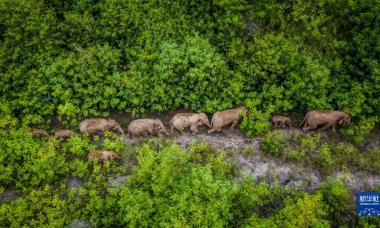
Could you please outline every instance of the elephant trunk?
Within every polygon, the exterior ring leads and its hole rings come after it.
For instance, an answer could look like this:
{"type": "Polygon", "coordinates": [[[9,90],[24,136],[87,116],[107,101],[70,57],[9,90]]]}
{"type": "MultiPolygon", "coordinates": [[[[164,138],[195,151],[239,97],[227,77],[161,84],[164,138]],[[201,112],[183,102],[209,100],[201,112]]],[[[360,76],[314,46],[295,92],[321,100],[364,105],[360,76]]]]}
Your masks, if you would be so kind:
{"type": "Polygon", "coordinates": [[[117,130],[119,133],[124,135],[125,134],[123,130],[119,125],[117,128],[117,130]]]}

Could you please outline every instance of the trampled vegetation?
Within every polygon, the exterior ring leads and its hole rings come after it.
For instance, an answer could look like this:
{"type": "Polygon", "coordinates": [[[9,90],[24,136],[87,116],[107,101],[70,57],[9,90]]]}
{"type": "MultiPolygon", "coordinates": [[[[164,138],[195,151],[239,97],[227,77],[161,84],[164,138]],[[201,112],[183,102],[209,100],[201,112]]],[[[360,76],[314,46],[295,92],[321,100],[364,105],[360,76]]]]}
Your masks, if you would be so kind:
{"type": "Polygon", "coordinates": [[[249,178],[240,181],[238,171],[223,151],[212,150],[202,143],[193,145],[186,151],[170,142],[149,142],[136,147],[127,145],[115,135],[107,132],[105,138],[76,134],[65,141],[54,137],[36,138],[31,137],[29,126],[49,129],[56,116],[64,126],[77,130],[80,121],[87,117],[107,116],[111,113],[130,113],[134,116],[142,116],[148,113],[164,113],[179,109],[201,111],[210,114],[216,111],[245,105],[249,110],[239,128],[249,137],[264,136],[260,147],[265,155],[284,161],[312,167],[327,176],[337,170],[361,171],[379,174],[379,147],[363,152],[356,144],[363,142],[380,121],[380,4],[378,0],[299,0],[295,1],[217,0],[204,1],[136,0],[0,0],[0,193],[11,192],[17,194],[17,200],[6,200],[0,204],[0,227],[63,227],[77,220],[98,227],[129,226],[133,227],[184,226],[279,227],[380,226],[379,219],[358,217],[355,210],[353,193],[340,181],[328,179],[314,192],[305,192],[263,182],[257,183],[249,178]],[[275,132],[270,132],[270,117],[275,113],[299,118],[312,109],[344,110],[352,117],[352,123],[338,132],[345,140],[340,143],[321,142],[319,136],[287,137],[275,132]],[[99,164],[87,160],[88,152],[98,148],[115,151],[122,157],[122,161],[99,164]],[[128,181],[115,187],[110,185],[110,178],[117,176],[127,177],[128,181]],[[70,183],[73,177],[82,181],[74,188],[70,183]]]}

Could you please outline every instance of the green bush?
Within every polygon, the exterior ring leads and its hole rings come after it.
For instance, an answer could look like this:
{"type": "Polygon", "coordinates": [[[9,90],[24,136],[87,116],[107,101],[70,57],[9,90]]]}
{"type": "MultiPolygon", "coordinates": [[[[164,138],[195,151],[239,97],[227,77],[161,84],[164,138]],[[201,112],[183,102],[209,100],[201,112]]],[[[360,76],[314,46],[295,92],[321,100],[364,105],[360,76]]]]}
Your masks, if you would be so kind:
{"type": "MultiPolygon", "coordinates": [[[[351,194],[341,181],[329,180],[313,193],[300,192],[280,185],[272,185],[262,182],[256,183],[251,179],[244,179],[240,182],[236,182],[237,174],[224,152],[212,150],[204,143],[192,143],[187,151],[168,141],[150,142],[137,147],[137,160],[132,173],[124,183],[110,187],[110,181],[114,175],[124,175],[123,163],[105,162],[104,164],[90,163],[80,155],[70,162],[69,168],[73,175],[81,178],[83,182],[75,187],[66,184],[61,180],[56,180],[50,185],[35,186],[17,192],[19,198],[12,202],[8,200],[0,205],[0,226],[59,227],[80,222],[92,226],[159,226],[174,225],[178,226],[207,225],[234,227],[270,227],[319,226],[347,226],[356,222],[369,225],[376,225],[379,220],[364,220],[357,217],[351,194]]],[[[112,143],[112,136],[108,139],[112,143]]]]}
{"type": "Polygon", "coordinates": [[[380,154],[380,148],[376,148],[374,149],[362,154],[362,155],[360,158],[360,165],[359,165],[361,169],[369,171],[375,173],[379,173],[380,167],[380,163],[378,159],[378,158],[380,154]]]}
{"type": "Polygon", "coordinates": [[[348,224],[353,222],[353,215],[354,201],[348,190],[340,180],[336,181],[332,180],[333,179],[329,179],[324,183],[320,186],[320,192],[322,193],[324,202],[328,205],[326,210],[328,213],[329,220],[333,222],[332,225],[339,226],[344,224],[348,224]]]}
{"type": "MultiPolygon", "coordinates": [[[[197,152],[195,151],[188,153],[174,144],[156,153],[148,144],[137,151],[139,164],[130,178],[126,187],[121,190],[119,203],[120,211],[120,216],[124,224],[132,226],[155,226],[160,225],[164,226],[168,225],[181,226],[221,226],[226,225],[231,218],[230,209],[230,201],[236,189],[236,185],[225,176],[224,169],[216,167],[212,163],[200,164],[191,162],[197,152]]],[[[222,166],[228,165],[221,158],[222,166]]]]}
{"type": "Polygon", "coordinates": [[[332,157],[331,152],[329,145],[325,143],[320,147],[318,157],[318,165],[321,166],[323,171],[326,172],[331,172],[332,167],[331,167],[334,163],[334,161],[332,157]]]}
{"type": "Polygon", "coordinates": [[[50,192],[53,190],[48,185],[39,190],[32,190],[24,196],[11,203],[8,202],[0,205],[0,226],[5,227],[21,227],[25,226],[32,227],[60,227],[67,225],[75,211],[74,205],[69,204],[66,200],[62,200],[58,194],[50,192]]]}
{"type": "Polygon", "coordinates": [[[32,136],[28,129],[21,129],[15,130],[13,129],[9,131],[0,130],[0,168],[2,171],[0,175],[0,182],[2,187],[21,188],[35,187],[44,185],[58,180],[67,175],[68,171],[65,157],[59,150],[58,142],[54,138],[44,139],[32,138],[32,136]]]}
{"type": "Polygon", "coordinates": [[[281,227],[304,227],[308,226],[315,227],[330,227],[329,223],[325,217],[327,214],[325,203],[323,201],[322,194],[318,193],[314,195],[309,195],[305,194],[302,198],[297,199],[296,202],[286,202],[284,207],[279,213],[276,217],[276,223],[281,227]]]}
{"type": "Polygon", "coordinates": [[[267,133],[264,137],[260,147],[263,152],[267,154],[271,154],[272,155],[281,157],[282,155],[283,150],[285,146],[284,143],[284,136],[282,132],[280,131],[276,131],[272,133],[267,133]]]}
{"type": "Polygon", "coordinates": [[[311,109],[328,109],[345,110],[352,116],[353,124],[342,132],[356,142],[361,142],[379,122],[379,50],[375,47],[379,46],[378,5],[375,0],[367,0],[355,3],[332,1],[321,1],[316,4],[306,1],[299,1],[295,3],[266,1],[252,2],[243,0],[229,1],[212,0],[208,2],[155,0],[146,2],[136,1],[73,1],[65,2],[34,0],[3,0],[0,6],[0,104],[1,128],[18,124],[50,124],[46,119],[57,115],[68,124],[75,127],[83,117],[108,115],[112,111],[136,114],[155,111],[164,112],[184,108],[196,111],[201,110],[211,113],[223,109],[246,104],[251,111],[244,120],[241,129],[249,136],[259,135],[269,130],[268,120],[273,113],[304,113],[311,109]]]}
{"type": "Polygon", "coordinates": [[[103,144],[100,138],[75,135],[68,140],[58,140],[52,137],[32,138],[28,127],[36,126],[48,128],[56,116],[66,126],[77,128],[80,121],[87,117],[107,116],[115,112],[130,113],[134,116],[141,114],[185,109],[211,113],[227,108],[245,105],[250,111],[243,119],[240,129],[249,137],[265,134],[261,148],[264,153],[299,162],[306,166],[324,171],[349,169],[379,173],[379,150],[363,151],[350,144],[323,143],[319,135],[292,139],[290,144],[280,133],[267,133],[270,129],[269,119],[274,113],[301,115],[312,109],[345,110],[352,118],[352,123],[338,132],[356,144],[362,142],[380,122],[380,47],[379,5],[377,0],[349,1],[257,1],[235,0],[186,1],[154,0],[147,1],[129,0],[107,0],[101,1],[79,0],[64,1],[22,0],[1,0],[0,7],[0,191],[14,190],[22,196],[16,202],[1,204],[0,226],[66,226],[74,219],[82,219],[91,225],[114,226],[122,223],[131,225],[224,226],[327,226],[327,219],[332,226],[345,226],[378,224],[377,220],[356,219],[347,189],[340,183],[326,182],[320,191],[322,195],[289,193],[290,198],[285,201],[282,188],[271,188],[262,184],[235,183],[237,171],[225,159],[224,153],[215,152],[203,144],[192,145],[189,154],[169,143],[148,144],[139,149],[137,159],[134,148],[127,147],[113,135],[107,132],[103,144]],[[115,150],[123,159],[119,162],[106,162],[102,165],[87,161],[87,153],[95,149],[115,150]],[[79,177],[85,182],[80,189],[63,195],[59,182],[72,176],[79,177]],[[110,190],[106,187],[111,175],[133,174],[126,186],[110,190]],[[293,220],[298,208],[302,208],[299,218],[293,220]]]}

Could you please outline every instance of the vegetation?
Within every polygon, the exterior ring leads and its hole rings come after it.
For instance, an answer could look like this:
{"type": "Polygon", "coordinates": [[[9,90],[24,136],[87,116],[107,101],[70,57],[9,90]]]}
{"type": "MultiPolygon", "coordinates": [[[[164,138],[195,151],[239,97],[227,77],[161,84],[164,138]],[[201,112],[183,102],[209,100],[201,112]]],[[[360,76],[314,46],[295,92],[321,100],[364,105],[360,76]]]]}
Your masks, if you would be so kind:
{"type": "Polygon", "coordinates": [[[314,169],[326,176],[337,171],[361,171],[380,174],[379,147],[364,151],[358,146],[380,122],[380,5],[378,0],[299,0],[295,1],[219,0],[200,1],[140,0],[0,0],[0,201],[0,227],[62,227],[76,222],[99,227],[156,227],[160,226],[191,227],[306,227],[353,226],[380,227],[379,218],[359,218],[356,213],[352,193],[343,183],[334,179],[329,179],[313,192],[305,192],[248,178],[242,179],[227,153],[213,150],[202,143],[195,143],[186,151],[169,141],[149,141],[136,146],[129,145],[113,133],[107,132],[101,136],[76,135],[64,141],[55,137],[33,138],[29,127],[38,127],[49,131],[56,117],[63,126],[77,129],[80,121],[87,117],[108,116],[112,113],[130,113],[134,117],[157,112],[163,113],[179,109],[205,112],[211,114],[219,110],[244,105],[250,110],[239,127],[248,137],[263,136],[260,151],[250,147],[243,152],[245,156],[254,156],[261,152],[278,160],[297,163],[314,169]],[[273,113],[295,116],[295,123],[310,109],[326,109],[343,110],[352,116],[352,124],[338,132],[343,142],[323,141],[320,135],[285,135],[280,132],[271,132],[269,119],[273,113]],[[87,153],[95,149],[114,150],[122,160],[101,164],[87,161],[87,153]],[[8,193],[15,194],[16,200],[2,196],[8,193]]]}
{"type": "Polygon", "coordinates": [[[161,112],[182,108],[211,112],[240,105],[246,105],[251,111],[241,127],[249,137],[269,130],[268,119],[272,113],[303,113],[311,109],[336,109],[345,110],[353,117],[354,123],[343,133],[359,143],[379,121],[380,86],[379,61],[380,56],[379,7],[377,0],[353,1],[277,1],[215,0],[206,2],[157,0],[146,1],[108,0],[104,1],[82,0],[59,1],[25,0],[0,0],[0,113],[1,117],[0,128],[28,124],[46,124],[46,117],[57,115],[75,126],[83,117],[108,115],[111,110],[139,114],[156,111],[161,112]]]}
{"type": "Polygon", "coordinates": [[[125,144],[113,134],[107,133],[101,147],[117,151],[122,158],[120,162],[107,162],[103,164],[88,162],[84,152],[98,143],[97,139],[91,140],[86,136],[76,136],[66,141],[59,141],[53,138],[43,139],[28,138],[29,133],[19,130],[13,132],[1,146],[1,151],[7,151],[7,157],[15,153],[6,147],[21,135],[28,140],[29,151],[36,153],[41,148],[55,148],[44,153],[55,153],[55,156],[67,164],[66,168],[46,165],[44,156],[25,156],[25,163],[9,160],[5,163],[16,167],[21,171],[13,173],[17,182],[8,181],[7,174],[2,174],[2,186],[17,193],[18,197],[15,201],[7,200],[0,205],[0,226],[5,227],[29,226],[34,227],[60,227],[81,222],[93,226],[123,226],[140,227],[163,226],[218,226],[233,226],[246,227],[259,226],[288,227],[313,225],[318,227],[343,226],[353,224],[379,224],[377,219],[359,219],[356,215],[356,209],[349,191],[341,181],[329,179],[315,192],[308,193],[263,182],[256,183],[249,178],[236,182],[239,172],[230,162],[225,152],[212,150],[204,143],[193,143],[187,151],[168,141],[149,141],[134,148],[125,144]],[[30,167],[40,168],[42,163],[44,171],[37,170],[40,175],[28,181],[23,179],[24,170],[30,167]],[[124,176],[128,178],[113,186],[115,178],[124,176]],[[82,181],[76,185],[71,184],[73,176],[82,181]],[[53,176],[41,175],[54,172],[53,176]]]}
{"type": "Polygon", "coordinates": [[[365,151],[361,150],[351,143],[345,142],[335,142],[332,140],[321,140],[321,136],[319,134],[302,136],[294,134],[290,136],[286,136],[280,131],[274,131],[266,134],[264,137],[260,147],[264,154],[279,158],[285,161],[290,161],[302,164],[307,167],[312,167],[319,170],[322,174],[330,174],[334,172],[350,170],[353,171],[364,171],[368,172],[379,173],[380,162],[374,158],[379,155],[380,152],[378,147],[365,151]]]}

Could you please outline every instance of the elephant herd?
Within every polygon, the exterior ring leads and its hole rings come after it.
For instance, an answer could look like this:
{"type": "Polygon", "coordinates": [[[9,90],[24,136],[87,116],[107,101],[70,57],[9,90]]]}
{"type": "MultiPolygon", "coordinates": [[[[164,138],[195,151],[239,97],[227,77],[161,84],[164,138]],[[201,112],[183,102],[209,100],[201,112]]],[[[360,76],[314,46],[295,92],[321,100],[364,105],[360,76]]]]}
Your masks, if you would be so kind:
{"type": "MultiPolygon", "coordinates": [[[[222,131],[224,127],[229,126],[231,130],[235,128],[242,117],[248,113],[247,107],[240,107],[238,108],[225,110],[214,113],[210,123],[206,114],[201,112],[195,113],[178,113],[170,121],[171,132],[176,130],[185,135],[185,129],[189,128],[192,134],[198,133],[198,127],[205,125],[209,128],[208,134],[222,131]]],[[[301,124],[302,130],[305,132],[312,130],[324,131],[330,128],[335,131],[338,126],[344,126],[350,123],[350,116],[346,113],[341,111],[319,110],[308,111],[301,124]]],[[[138,119],[132,121],[128,127],[127,137],[133,138],[146,137],[149,135],[169,135],[169,133],[160,119],[138,119]]],[[[81,133],[96,134],[100,133],[109,130],[125,135],[124,131],[117,121],[112,119],[94,118],[84,120],[80,124],[79,129],[81,133]]],[[[88,154],[89,160],[95,160],[99,161],[121,159],[114,151],[93,151],[88,154]]],[[[292,120],[288,117],[277,115],[271,117],[272,127],[279,128],[292,127],[292,120]]],[[[55,132],[56,138],[67,138],[73,135],[74,131],[65,129],[55,132]]],[[[48,133],[42,129],[32,129],[32,137],[39,137],[48,136],[48,133]]]]}

